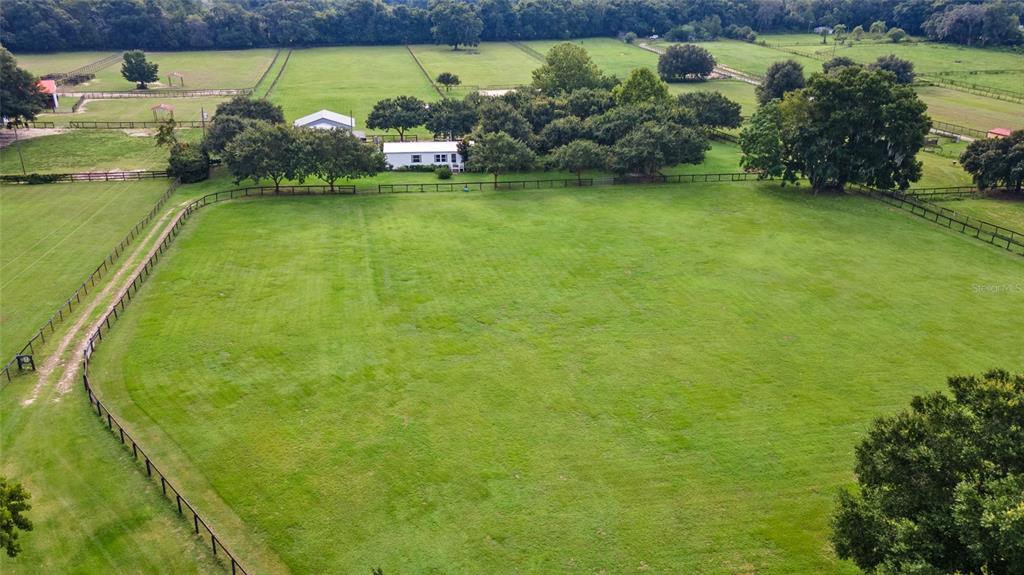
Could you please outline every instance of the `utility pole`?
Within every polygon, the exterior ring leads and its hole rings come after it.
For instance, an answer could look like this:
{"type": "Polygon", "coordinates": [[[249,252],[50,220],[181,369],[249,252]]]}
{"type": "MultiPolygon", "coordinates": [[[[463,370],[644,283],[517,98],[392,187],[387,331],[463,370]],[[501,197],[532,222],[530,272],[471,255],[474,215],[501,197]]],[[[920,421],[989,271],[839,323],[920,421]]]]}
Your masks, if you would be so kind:
{"type": "Polygon", "coordinates": [[[18,154],[20,162],[23,175],[27,175],[27,173],[21,149],[18,145],[18,128],[17,128],[19,120],[15,120],[12,124],[14,130],[15,138],[14,146],[18,154]]]}

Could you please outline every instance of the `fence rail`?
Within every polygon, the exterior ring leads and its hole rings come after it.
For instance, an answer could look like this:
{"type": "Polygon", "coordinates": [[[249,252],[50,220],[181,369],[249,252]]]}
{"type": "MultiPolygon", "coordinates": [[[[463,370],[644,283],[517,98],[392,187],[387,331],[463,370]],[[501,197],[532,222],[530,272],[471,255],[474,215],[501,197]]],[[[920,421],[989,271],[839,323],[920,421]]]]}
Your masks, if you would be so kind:
{"type": "Polygon", "coordinates": [[[944,122],[932,120],[932,131],[942,132],[979,139],[987,137],[987,132],[973,128],[958,125],[944,122]]]}
{"type": "Polygon", "coordinates": [[[58,93],[59,96],[74,97],[84,96],[88,99],[117,99],[140,98],[188,98],[210,96],[224,96],[249,95],[253,93],[254,88],[221,89],[205,89],[183,90],[165,89],[122,91],[88,92],[71,91],[58,93]]]}
{"type": "Polygon", "coordinates": [[[68,78],[78,75],[90,74],[110,66],[123,57],[123,53],[115,53],[67,72],[61,72],[46,74],[51,78],[55,80],[59,83],[68,78]]]}
{"type": "Polygon", "coordinates": [[[161,196],[145,217],[133,226],[121,241],[111,251],[96,268],[36,332],[15,356],[2,368],[3,374],[9,383],[12,379],[11,369],[17,365],[17,356],[29,354],[34,356],[36,344],[44,344],[46,340],[46,329],[52,336],[56,330],[55,323],[62,323],[74,310],[77,305],[81,303],[82,295],[88,295],[90,288],[94,288],[97,283],[114,263],[140,234],[142,229],[146,227],[153,219],[178,186],[176,179],[161,196]]]}
{"type": "Polygon", "coordinates": [[[52,129],[56,127],[55,122],[45,121],[20,121],[18,122],[9,122],[6,124],[9,128],[17,125],[18,127],[34,129],[52,129]]]}
{"type": "Polygon", "coordinates": [[[950,209],[937,205],[905,192],[886,191],[860,186],[852,186],[858,191],[901,209],[905,209],[918,216],[958,232],[978,239],[1020,255],[1024,255],[1024,233],[982,220],[976,220],[950,209]]]}
{"type": "Polygon", "coordinates": [[[41,177],[46,179],[46,183],[58,183],[92,181],[136,181],[152,179],[162,179],[171,177],[167,171],[121,171],[117,172],[89,172],[54,174],[1,175],[0,182],[11,184],[30,183],[33,179],[41,177]]]}
{"type": "Polygon", "coordinates": [[[958,186],[954,187],[942,187],[922,188],[908,189],[902,193],[908,196],[931,201],[970,198],[980,197],[984,192],[973,186],[958,186]]]}
{"type": "MultiPolygon", "coordinates": [[[[69,127],[79,129],[144,129],[160,127],[166,125],[166,122],[158,121],[69,121],[69,127]]],[[[175,120],[175,126],[179,128],[198,128],[203,127],[204,122],[196,120],[175,120]]]]}
{"type": "Polygon", "coordinates": [[[999,100],[1015,103],[1024,103],[1024,94],[1007,90],[955,80],[941,75],[926,75],[922,74],[917,77],[923,82],[936,85],[954,90],[999,100]]]}
{"type": "MultiPolygon", "coordinates": [[[[289,49],[281,66],[268,88],[262,97],[264,99],[268,98],[280,79],[289,61],[292,54],[292,49],[289,49]]],[[[253,91],[259,86],[259,82],[253,87],[253,91]]],[[[264,75],[271,69],[268,68],[264,75]]],[[[277,56],[276,55],[275,60],[276,62],[277,56]]],[[[260,82],[262,82],[262,76],[260,82]]]]}

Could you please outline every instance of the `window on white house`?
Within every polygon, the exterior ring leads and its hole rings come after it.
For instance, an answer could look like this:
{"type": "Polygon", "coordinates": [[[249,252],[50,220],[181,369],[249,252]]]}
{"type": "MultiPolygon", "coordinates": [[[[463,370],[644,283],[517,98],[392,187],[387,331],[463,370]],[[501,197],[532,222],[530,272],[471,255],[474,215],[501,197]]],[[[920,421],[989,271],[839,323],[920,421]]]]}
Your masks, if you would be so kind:
{"type": "Polygon", "coordinates": [[[421,155],[412,155],[411,158],[411,162],[414,163],[421,163],[422,159],[421,160],[421,155]]]}

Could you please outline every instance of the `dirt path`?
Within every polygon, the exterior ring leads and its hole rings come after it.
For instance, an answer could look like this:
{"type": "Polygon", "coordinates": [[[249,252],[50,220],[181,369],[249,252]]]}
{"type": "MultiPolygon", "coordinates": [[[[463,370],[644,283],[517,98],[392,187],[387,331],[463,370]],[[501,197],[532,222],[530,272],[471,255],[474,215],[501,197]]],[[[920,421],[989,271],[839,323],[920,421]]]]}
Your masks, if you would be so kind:
{"type": "MultiPolygon", "coordinates": [[[[84,350],[90,334],[98,327],[98,322],[83,333],[83,327],[98,306],[110,301],[111,293],[117,292],[117,296],[112,300],[116,302],[125,289],[125,276],[133,277],[149,257],[144,258],[139,266],[134,269],[127,264],[155,235],[168,232],[164,224],[173,213],[169,212],[159,218],[153,225],[148,234],[137,243],[138,248],[123,260],[127,262],[113,276],[102,290],[94,295],[84,309],[79,312],[77,320],[68,330],[55,349],[38,368],[36,385],[22,404],[28,406],[36,400],[52,374],[61,367],[65,369],[56,387],[62,395],[71,387],[71,383],[77,374],[79,364],[78,359],[84,350]],[[75,347],[75,352],[68,357],[66,351],[74,344],[76,339],[80,339],[75,347]],[[66,365],[70,356],[71,366],[66,365]]],[[[108,304],[108,312],[114,304],[108,304]]]]}

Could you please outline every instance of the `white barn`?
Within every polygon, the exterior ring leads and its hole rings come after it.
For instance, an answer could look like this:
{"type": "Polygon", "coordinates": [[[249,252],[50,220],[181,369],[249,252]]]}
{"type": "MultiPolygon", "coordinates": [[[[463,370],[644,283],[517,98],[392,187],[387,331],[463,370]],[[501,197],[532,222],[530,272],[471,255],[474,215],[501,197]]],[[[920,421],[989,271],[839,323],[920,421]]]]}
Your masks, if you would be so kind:
{"type": "Polygon", "coordinates": [[[324,109],[300,118],[293,122],[293,126],[317,129],[345,129],[361,139],[365,139],[365,134],[355,130],[356,124],[355,119],[351,117],[324,109]]]}
{"type": "Polygon", "coordinates": [[[383,151],[388,165],[394,168],[417,166],[433,166],[448,165],[454,173],[464,171],[464,160],[458,152],[459,141],[419,141],[417,142],[388,142],[383,144],[383,151]]]}

